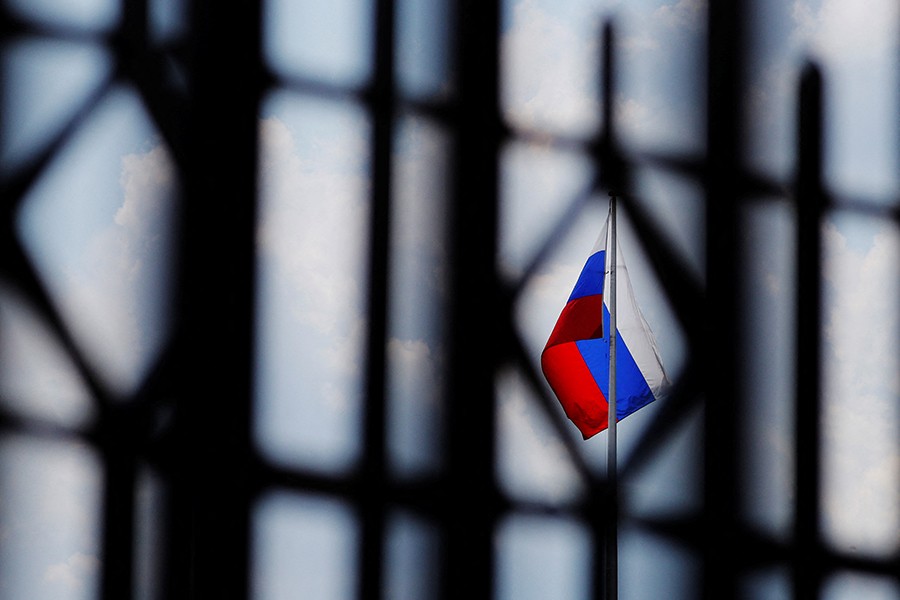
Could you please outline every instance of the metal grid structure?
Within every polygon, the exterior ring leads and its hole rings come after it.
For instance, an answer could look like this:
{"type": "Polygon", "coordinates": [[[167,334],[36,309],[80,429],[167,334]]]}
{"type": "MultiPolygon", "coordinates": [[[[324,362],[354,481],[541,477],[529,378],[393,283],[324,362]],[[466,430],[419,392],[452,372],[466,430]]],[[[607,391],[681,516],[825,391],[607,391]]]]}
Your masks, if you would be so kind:
{"type": "MultiPolygon", "coordinates": [[[[534,135],[506,124],[499,107],[500,3],[459,0],[453,4],[455,92],[436,102],[401,99],[396,86],[395,0],[375,1],[372,80],[359,89],[279,76],[262,59],[263,9],[256,3],[193,2],[185,36],[160,44],[150,33],[148,0],[122,5],[120,23],[102,34],[40,24],[6,10],[3,45],[25,38],[84,39],[106,46],[114,55],[114,72],[37,156],[4,177],[2,285],[19,293],[50,329],[90,388],[99,416],[92,426],[71,431],[3,410],[0,435],[81,440],[102,458],[101,556],[98,597],[118,600],[135,597],[136,485],[140,465],[151,464],[165,484],[166,502],[160,521],[160,598],[251,598],[253,515],[260,497],[273,489],[338,498],[352,508],[360,531],[355,577],[356,598],[385,598],[386,515],[398,506],[421,515],[440,531],[439,572],[432,574],[438,598],[494,598],[497,568],[494,539],[498,523],[509,514],[557,514],[559,510],[515,501],[497,486],[495,377],[507,365],[521,370],[557,428],[565,427],[518,332],[513,310],[525,284],[556,241],[549,238],[520,281],[506,281],[496,268],[500,153],[506,143],[534,135]],[[350,474],[324,474],[281,466],[260,453],[253,442],[258,160],[258,116],[264,95],[275,88],[293,89],[327,99],[353,98],[364,106],[371,123],[370,199],[362,461],[350,474]],[[171,151],[183,186],[176,227],[177,270],[172,287],[173,333],[140,388],[124,403],[92,370],[23,245],[16,221],[24,197],[99,99],[118,81],[134,86],[171,151]],[[447,224],[450,283],[447,295],[446,468],[432,479],[410,483],[390,476],[386,448],[386,353],[391,245],[392,149],[399,110],[429,116],[453,137],[447,224]],[[171,61],[187,76],[182,80],[167,66],[171,61]]],[[[745,574],[770,565],[788,569],[795,599],[820,598],[824,579],[838,570],[875,574],[900,584],[900,556],[868,560],[831,550],[822,540],[820,471],[821,221],[827,210],[860,211],[896,223],[900,214],[856,201],[837,202],[822,183],[822,76],[810,65],[799,85],[798,167],[791,183],[753,176],[742,162],[742,96],[748,2],[709,3],[705,156],[634,154],[620,145],[615,134],[613,28],[607,25],[603,38],[603,127],[600,136],[586,144],[556,137],[550,142],[591,155],[599,174],[594,191],[618,193],[687,338],[688,356],[668,401],[620,472],[621,481],[665,448],[691,411],[704,408],[703,510],[679,518],[637,523],[673,542],[699,559],[699,594],[706,599],[736,598],[745,574]],[[742,496],[739,421],[749,401],[741,381],[741,325],[748,317],[740,291],[744,257],[739,246],[740,208],[767,197],[795,203],[797,216],[796,449],[795,528],[787,541],[773,540],[747,526],[736,509],[742,496]],[[702,186],[706,210],[706,282],[699,282],[632,194],[631,172],[646,165],[678,173],[702,186]]],[[[604,481],[582,464],[577,447],[567,440],[567,449],[589,486],[583,501],[565,512],[583,521],[593,543],[592,598],[603,598],[604,513],[612,507],[604,481]]],[[[570,226],[583,200],[577,200],[554,231],[570,226]]],[[[634,520],[627,505],[619,507],[621,521],[634,520]]]]}

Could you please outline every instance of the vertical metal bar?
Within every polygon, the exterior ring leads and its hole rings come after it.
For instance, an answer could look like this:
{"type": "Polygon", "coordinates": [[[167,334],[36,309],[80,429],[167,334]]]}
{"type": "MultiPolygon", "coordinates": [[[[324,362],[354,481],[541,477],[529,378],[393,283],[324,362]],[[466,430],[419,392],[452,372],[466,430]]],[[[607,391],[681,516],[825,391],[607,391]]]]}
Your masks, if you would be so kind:
{"type": "MultiPolygon", "coordinates": [[[[127,406],[106,405],[102,413],[100,442],[104,465],[103,528],[102,540],[101,583],[101,597],[107,600],[126,600],[132,597],[134,590],[133,576],[135,543],[134,536],[137,461],[135,451],[138,433],[137,422],[132,416],[134,411],[127,406]]],[[[120,54],[127,54],[131,60],[148,52],[148,11],[147,0],[137,0],[124,6],[119,51],[121,60],[125,58],[120,54]]]]}
{"type": "MultiPolygon", "coordinates": [[[[602,28],[600,61],[602,66],[601,89],[602,130],[596,157],[596,165],[600,174],[600,185],[609,189],[611,244],[607,251],[611,261],[615,261],[615,213],[616,195],[625,192],[628,186],[628,173],[619,148],[615,115],[616,80],[615,59],[615,29],[611,20],[605,20],[602,28]]],[[[615,397],[614,346],[615,328],[613,304],[611,308],[610,341],[611,358],[610,363],[610,399],[608,427],[608,461],[606,489],[599,501],[599,523],[594,526],[595,531],[602,531],[604,540],[603,549],[603,569],[594,569],[603,574],[603,586],[595,580],[594,597],[599,598],[602,590],[604,600],[616,600],[618,589],[618,522],[619,512],[615,397]]],[[[611,271],[610,288],[611,299],[615,293],[613,267],[611,271]]]]}
{"type": "Polygon", "coordinates": [[[822,576],[819,558],[822,552],[819,530],[820,505],[821,347],[821,221],[823,214],[822,166],[822,75],[815,65],[807,65],[801,77],[797,119],[798,161],[795,188],[797,239],[796,359],[795,466],[794,547],[792,567],[794,598],[798,600],[813,600],[818,597],[822,576]]]}
{"type": "Polygon", "coordinates": [[[376,7],[374,59],[375,69],[372,90],[373,130],[371,143],[372,163],[372,182],[371,195],[372,209],[369,257],[368,335],[366,373],[366,398],[364,420],[363,494],[359,498],[362,521],[362,540],[360,545],[359,594],[362,599],[381,598],[383,591],[383,556],[386,509],[386,494],[385,431],[386,423],[385,390],[387,301],[389,280],[390,213],[391,202],[391,162],[394,127],[394,97],[395,89],[394,58],[395,0],[378,0],[376,7]]]}
{"type": "Polygon", "coordinates": [[[169,530],[169,558],[176,561],[165,590],[173,598],[244,598],[248,595],[250,526],[253,338],[255,263],[257,132],[260,73],[260,9],[258,3],[223,3],[212,0],[197,0],[194,4],[188,129],[184,187],[186,192],[180,215],[180,271],[178,275],[177,353],[178,379],[176,424],[177,439],[173,457],[174,518],[169,530]]]}
{"type": "Polygon", "coordinates": [[[447,398],[448,457],[447,492],[443,498],[445,561],[441,590],[445,599],[491,599],[494,576],[493,535],[496,523],[497,495],[495,484],[495,413],[494,380],[500,331],[499,288],[495,262],[500,125],[498,101],[499,1],[457,0],[458,97],[453,172],[453,194],[449,217],[450,279],[447,398]]]}
{"type": "Polygon", "coordinates": [[[101,597],[107,600],[125,600],[132,597],[133,590],[135,499],[136,462],[133,447],[135,433],[127,416],[127,407],[106,407],[101,425],[101,442],[105,476],[104,480],[101,582],[101,597]]]}
{"type": "Polygon", "coordinates": [[[705,181],[707,236],[706,244],[707,296],[704,354],[702,362],[706,368],[705,379],[708,383],[705,400],[704,451],[705,489],[704,494],[703,597],[709,600],[737,597],[738,556],[735,547],[738,531],[736,511],[738,507],[738,469],[737,421],[741,405],[741,387],[738,381],[739,320],[741,315],[738,294],[741,273],[739,247],[739,206],[743,192],[740,186],[740,140],[743,31],[745,12],[742,1],[709,3],[707,58],[707,160],[705,181]]]}

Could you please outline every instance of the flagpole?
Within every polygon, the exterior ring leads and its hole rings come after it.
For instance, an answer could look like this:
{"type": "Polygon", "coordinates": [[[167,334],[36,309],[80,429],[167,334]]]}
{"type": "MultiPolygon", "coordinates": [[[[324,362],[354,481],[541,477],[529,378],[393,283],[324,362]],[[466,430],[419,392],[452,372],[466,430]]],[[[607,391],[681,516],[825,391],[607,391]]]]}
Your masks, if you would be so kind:
{"type": "Polygon", "coordinates": [[[610,191],[610,247],[608,254],[610,265],[609,295],[608,302],[610,315],[609,336],[609,383],[608,412],[608,460],[607,468],[610,498],[607,533],[607,600],[617,600],[617,512],[618,508],[617,463],[616,372],[616,344],[617,334],[616,311],[616,266],[617,262],[616,221],[616,196],[610,191]]]}

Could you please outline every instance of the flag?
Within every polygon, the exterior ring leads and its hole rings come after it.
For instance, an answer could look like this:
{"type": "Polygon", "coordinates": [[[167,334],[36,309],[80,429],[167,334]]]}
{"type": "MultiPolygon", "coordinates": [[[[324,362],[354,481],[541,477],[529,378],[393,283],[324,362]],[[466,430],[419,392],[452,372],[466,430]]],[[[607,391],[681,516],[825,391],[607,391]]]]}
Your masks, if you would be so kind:
{"type": "MultiPolygon", "coordinates": [[[[607,219],[541,355],[542,371],[568,417],[586,439],[608,428],[609,356],[609,337],[610,315],[604,293],[608,272],[606,261],[608,223],[607,219]]],[[[616,275],[617,279],[617,387],[616,405],[617,421],[622,419],[661,396],[668,383],[653,335],[635,300],[621,250],[617,243],[616,275]]]]}

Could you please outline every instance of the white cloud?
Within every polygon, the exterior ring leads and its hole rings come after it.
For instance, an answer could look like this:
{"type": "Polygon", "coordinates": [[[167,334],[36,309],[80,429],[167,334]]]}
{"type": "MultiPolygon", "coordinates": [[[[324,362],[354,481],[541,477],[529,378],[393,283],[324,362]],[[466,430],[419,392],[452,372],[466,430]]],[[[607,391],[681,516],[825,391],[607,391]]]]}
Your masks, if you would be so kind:
{"type": "Polygon", "coordinates": [[[297,106],[286,103],[274,116],[260,122],[260,183],[261,215],[258,235],[260,256],[259,411],[260,442],[273,456],[292,462],[299,460],[323,468],[347,464],[358,450],[359,404],[361,400],[367,265],[368,182],[365,165],[364,121],[353,113],[311,105],[298,112],[297,106]]]}
{"type": "Polygon", "coordinates": [[[294,317],[322,333],[334,333],[345,325],[350,314],[359,317],[359,300],[364,289],[360,282],[365,264],[360,264],[365,237],[367,180],[362,170],[345,168],[344,163],[363,153],[360,140],[335,140],[327,147],[317,149],[317,156],[301,156],[297,151],[293,135],[283,121],[273,117],[261,122],[261,191],[263,207],[259,236],[264,257],[273,262],[273,267],[297,295],[291,309],[294,317]]]}
{"type": "Polygon", "coordinates": [[[68,594],[79,595],[84,593],[88,588],[91,579],[95,578],[99,569],[100,563],[99,559],[94,556],[78,552],[72,555],[65,561],[48,566],[44,572],[43,579],[45,583],[60,584],[68,594]]]}
{"type": "Polygon", "coordinates": [[[696,31],[700,30],[706,16],[707,4],[706,0],[680,0],[673,5],[664,4],[657,8],[652,15],[665,27],[672,29],[691,29],[696,31]]]}
{"type": "MultiPolygon", "coordinates": [[[[863,551],[886,552],[900,548],[900,497],[900,448],[897,441],[900,437],[900,321],[897,308],[898,291],[896,257],[900,251],[900,237],[897,230],[881,226],[871,239],[871,246],[863,249],[850,244],[850,239],[832,224],[826,230],[828,296],[826,322],[824,433],[825,457],[824,489],[827,532],[841,547],[854,546],[863,551]]],[[[857,232],[853,239],[865,238],[857,232]]]]}
{"type": "Polygon", "coordinates": [[[590,27],[591,23],[581,23],[579,27],[572,23],[564,22],[549,14],[533,0],[525,0],[514,5],[511,29],[502,39],[501,60],[504,75],[501,93],[504,106],[514,121],[528,127],[542,127],[563,132],[580,134],[595,128],[598,122],[598,105],[595,92],[597,88],[597,56],[596,27],[590,27]]]}
{"type": "Polygon", "coordinates": [[[792,6],[791,14],[795,24],[794,38],[797,43],[810,45],[821,55],[831,62],[847,62],[864,65],[868,61],[882,56],[885,51],[897,47],[898,4],[893,0],[869,0],[863,4],[855,0],[821,0],[816,7],[810,0],[795,0],[792,6]]]}
{"type": "Polygon", "coordinates": [[[123,156],[121,163],[120,180],[123,196],[121,205],[105,224],[88,239],[85,246],[69,255],[55,258],[63,267],[64,271],[58,294],[67,322],[87,351],[90,362],[119,391],[126,392],[134,388],[162,342],[166,331],[166,313],[165,294],[170,268],[171,213],[175,190],[173,167],[165,148],[158,146],[148,152],[123,156]]]}
{"type": "Polygon", "coordinates": [[[0,529],[2,536],[0,547],[0,562],[4,570],[4,591],[12,597],[46,599],[78,596],[77,591],[96,586],[96,564],[93,558],[99,551],[102,473],[96,456],[85,445],[44,439],[37,440],[21,435],[5,436],[0,444],[0,529]]]}

